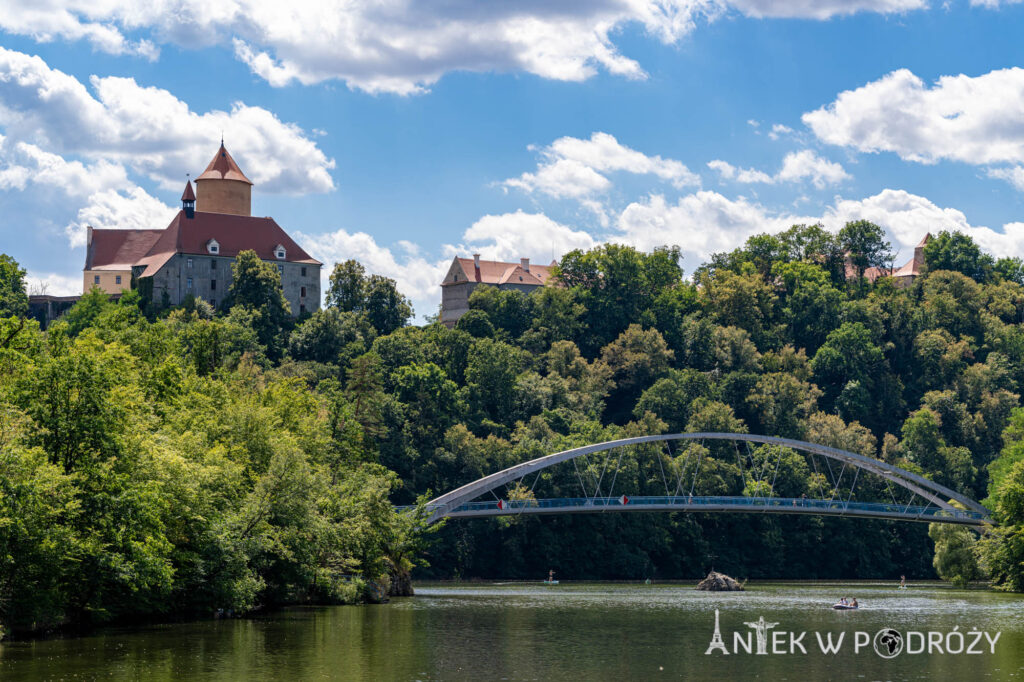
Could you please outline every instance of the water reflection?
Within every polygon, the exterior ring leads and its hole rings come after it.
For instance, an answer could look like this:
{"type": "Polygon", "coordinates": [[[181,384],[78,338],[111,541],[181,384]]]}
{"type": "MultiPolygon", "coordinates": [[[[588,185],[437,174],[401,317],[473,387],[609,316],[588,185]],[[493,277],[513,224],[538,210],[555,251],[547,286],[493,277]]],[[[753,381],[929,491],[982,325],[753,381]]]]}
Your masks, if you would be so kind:
{"type": "Polygon", "coordinates": [[[893,584],[816,584],[752,585],[747,593],[701,593],[686,585],[563,585],[553,587],[529,584],[420,585],[417,597],[378,606],[293,609],[259,618],[107,630],[85,637],[10,643],[0,646],[0,677],[4,680],[86,679],[209,680],[278,679],[284,681],[312,679],[390,680],[443,679],[587,680],[749,678],[802,680],[831,678],[896,679],[1003,679],[1024,674],[1024,625],[1019,597],[931,585],[898,592],[893,584]],[[836,656],[823,656],[813,643],[813,632],[874,632],[886,626],[902,630],[950,630],[958,624],[963,632],[975,627],[1002,632],[995,655],[905,655],[883,661],[868,648],[855,656],[850,645],[836,656]],[[780,623],[777,630],[807,631],[808,655],[703,655],[711,636],[714,609],[720,609],[723,638],[731,645],[732,633],[762,615],[780,623]],[[864,606],[857,612],[835,612],[828,606],[843,595],[856,597],[864,606]]]}

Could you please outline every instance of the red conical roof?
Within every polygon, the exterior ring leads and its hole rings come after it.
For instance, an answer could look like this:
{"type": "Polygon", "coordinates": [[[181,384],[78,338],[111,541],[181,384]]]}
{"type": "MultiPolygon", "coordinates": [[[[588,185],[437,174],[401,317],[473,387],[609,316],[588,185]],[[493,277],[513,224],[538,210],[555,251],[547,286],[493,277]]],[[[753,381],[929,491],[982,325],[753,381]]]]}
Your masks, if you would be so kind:
{"type": "Polygon", "coordinates": [[[191,182],[187,180],[185,189],[181,198],[181,201],[195,201],[196,197],[191,182]]]}
{"type": "Polygon", "coordinates": [[[244,182],[251,185],[253,184],[244,174],[226,149],[222,141],[220,148],[203,173],[197,179],[197,181],[202,180],[214,179],[235,180],[244,182]]]}

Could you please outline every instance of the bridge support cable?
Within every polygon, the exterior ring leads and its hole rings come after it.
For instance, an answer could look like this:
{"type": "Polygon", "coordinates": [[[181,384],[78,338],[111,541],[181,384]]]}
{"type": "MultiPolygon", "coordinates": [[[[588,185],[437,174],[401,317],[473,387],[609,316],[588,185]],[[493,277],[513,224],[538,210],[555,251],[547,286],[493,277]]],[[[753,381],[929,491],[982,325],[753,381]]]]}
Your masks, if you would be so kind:
{"type": "MultiPolygon", "coordinates": [[[[610,485],[609,490],[607,497],[613,497],[614,486],[621,463],[622,456],[624,453],[624,448],[620,448],[615,471],[610,485]]],[[[607,506],[601,511],[607,510],[607,506]]]]}
{"type": "Polygon", "coordinates": [[[771,485],[770,486],[768,499],[774,499],[774,486],[776,482],[779,469],[781,465],[781,460],[784,453],[784,449],[780,447],[779,452],[778,459],[771,485]]]}
{"type": "MultiPolygon", "coordinates": [[[[663,481],[665,487],[665,491],[666,497],[670,496],[669,488],[666,475],[665,476],[663,457],[663,452],[660,447],[656,455],[658,460],[661,477],[663,481]]],[[[667,448],[667,441],[666,446],[667,448]]]]}
{"type": "Polygon", "coordinates": [[[850,492],[847,498],[845,505],[848,508],[853,495],[860,469],[856,468],[853,481],[851,485],[850,492]]]}

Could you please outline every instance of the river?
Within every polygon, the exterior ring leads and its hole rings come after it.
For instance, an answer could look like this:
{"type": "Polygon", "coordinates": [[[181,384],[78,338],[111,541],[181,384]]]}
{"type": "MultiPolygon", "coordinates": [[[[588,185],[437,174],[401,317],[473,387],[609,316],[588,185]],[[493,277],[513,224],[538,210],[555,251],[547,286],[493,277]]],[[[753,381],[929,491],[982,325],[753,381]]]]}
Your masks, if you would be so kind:
{"type": "Polygon", "coordinates": [[[677,679],[858,680],[893,679],[1001,680],[1024,677],[1024,599],[1017,596],[924,583],[899,592],[892,583],[816,583],[752,584],[744,593],[703,593],[689,585],[466,583],[417,585],[417,597],[374,606],[295,608],[253,618],[105,629],[81,637],[62,637],[0,644],[0,680],[276,680],[280,682],[322,679],[381,680],[640,680],[677,679]],[[885,627],[902,633],[903,652],[888,660],[878,655],[870,643],[853,652],[858,630],[871,637],[885,627]],[[767,654],[757,656],[754,630],[745,624],[763,617],[770,623],[767,654]],[[723,642],[732,653],[704,655],[711,642],[716,609],[719,613],[723,642]],[[946,653],[947,643],[955,652],[959,638],[946,636],[958,626],[968,649],[976,636],[981,654],[946,653]],[[838,654],[823,654],[815,638],[846,633],[838,654]],[[863,607],[857,611],[833,611],[828,605],[843,594],[857,597],[863,607]],[[943,653],[912,653],[917,645],[926,646],[929,630],[941,633],[943,653]],[[733,649],[737,632],[749,642],[753,653],[733,649]],[[997,638],[993,652],[988,639],[969,633],[975,627],[997,638]],[[923,632],[919,642],[909,632],[923,632]]]}

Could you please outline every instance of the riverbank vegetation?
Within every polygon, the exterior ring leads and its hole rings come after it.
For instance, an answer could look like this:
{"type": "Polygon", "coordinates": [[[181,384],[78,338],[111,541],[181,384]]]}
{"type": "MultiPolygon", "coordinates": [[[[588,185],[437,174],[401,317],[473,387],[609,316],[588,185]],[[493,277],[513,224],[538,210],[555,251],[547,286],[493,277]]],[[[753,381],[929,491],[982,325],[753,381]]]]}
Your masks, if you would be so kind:
{"type": "MultiPolygon", "coordinates": [[[[325,309],[292,320],[274,267],[240,254],[230,298],[216,311],[201,300],[168,311],[130,291],[116,303],[94,290],[44,332],[27,315],[22,272],[10,257],[0,262],[0,622],[14,630],[135,617],[239,611],[285,603],[373,599],[425,557],[421,577],[538,577],[550,569],[571,578],[695,578],[713,567],[741,577],[795,578],[985,576],[1004,589],[1024,590],[1024,413],[1019,406],[1024,367],[1024,263],[990,257],[963,235],[941,233],[924,248],[924,274],[905,287],[888,277],[866,278],[869,267],[889,267],[893,257],[878,226],[857,221],[835,235],[813,225],[751,238],[742,248],[714,256],[685,277],[677,248],[644,253],[616,244],[564,255],[558,273],[562,283],[527,294],[481,287],[470,296],[470,311],[451,330],[436,322],[410,327],[411,308],[390,279],[367,275],[354,260],[334,267],[325,309]],[[760,515],[577,515],[449,522],[426,548],[420,522],[393,513],[391,503],[411,504],[526,459],[575,446],[635,435],[689,430],[751,432],[802,439],[842,448],[916,471],[991,506],[1001,526],[979,542],[972,534],[932,532],[923,524],[760,515]]],[[[640,447],[623,453],[615,489],[637,494],[663,494],[662,468],[691,477],[705,494],[758,495],[745,468],[778,459],[779,451],[763,446],[739,461],[731,445],[693,443],[676,451],[640,447]]],[[[783,451],[773,491],[790,497],[851,494],[846,481],[837,489],[802,457],[783,451]]],[[[597,480],[603,460],[542,473],[537,485],[545,496],[580,496],[580,481],[597,480]]],[[[860,481],[853,499],[887,499],[880,482],[860,481]]]]}

